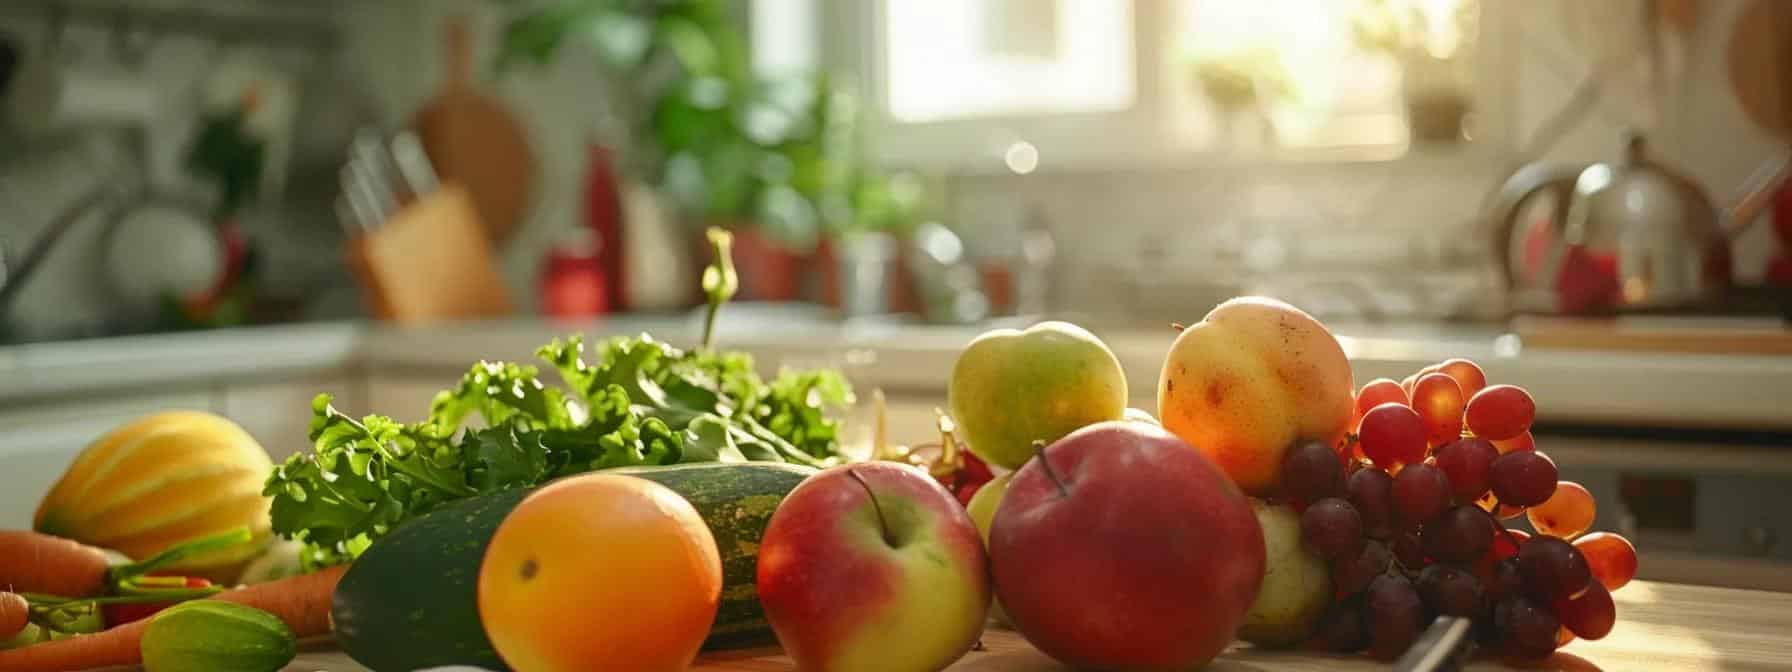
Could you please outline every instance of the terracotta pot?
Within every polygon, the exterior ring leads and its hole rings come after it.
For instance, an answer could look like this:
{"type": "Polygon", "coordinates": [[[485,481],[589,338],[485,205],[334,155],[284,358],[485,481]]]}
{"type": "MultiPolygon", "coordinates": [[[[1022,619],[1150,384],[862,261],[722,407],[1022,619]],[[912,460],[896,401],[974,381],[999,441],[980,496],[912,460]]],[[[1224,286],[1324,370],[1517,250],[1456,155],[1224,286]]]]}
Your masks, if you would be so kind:
{"type": "MultiPolygon", "coordinates": [[[[733,256],[740,287],[737,299],[749,301],[793,301],[800,298],[802,258],[750,226],[728,226],[734,233],[733,256]]],[[[710,258],[707,250],[702,257],[706,261],[710,258]]]]}

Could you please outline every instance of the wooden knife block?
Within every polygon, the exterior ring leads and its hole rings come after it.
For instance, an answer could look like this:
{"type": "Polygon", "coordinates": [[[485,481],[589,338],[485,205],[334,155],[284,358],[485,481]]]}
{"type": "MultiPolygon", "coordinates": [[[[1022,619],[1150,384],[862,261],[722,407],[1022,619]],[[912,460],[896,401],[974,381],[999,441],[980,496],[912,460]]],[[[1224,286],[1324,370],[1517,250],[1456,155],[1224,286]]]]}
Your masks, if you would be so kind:
{"type": "Polygon", "coordinates": [[[357,236],[349,242],[349,262],[362,283],[373,315],[382,320],[408,324],[416,324],[507,316],[513,309],[498,270],[496,259],[469,193],[457,184],[444,184],[439,190],[417,197],[373,230],[357,236]]]}

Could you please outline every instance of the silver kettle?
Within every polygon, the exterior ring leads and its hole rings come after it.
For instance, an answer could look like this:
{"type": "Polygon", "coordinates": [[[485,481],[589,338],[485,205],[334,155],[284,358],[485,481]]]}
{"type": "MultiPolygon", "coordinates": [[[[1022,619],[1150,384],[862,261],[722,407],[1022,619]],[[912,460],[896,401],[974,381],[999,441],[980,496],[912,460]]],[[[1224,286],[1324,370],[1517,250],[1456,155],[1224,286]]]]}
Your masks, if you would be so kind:
{"type": "Polygon", "coordinates": [[[1651,158],[1643,136],[1631,134],[1621,161],[1581,166],[1530,164],[1509,177],[1496,197],[1491,217],[1494,252],[1516,310],[1539,312],[1586,313],[1682,308],[1718,297],[1731,285],[1730,241],[1766,207],[1792,167],[1792,162],[1782,157],[1729,208],[1720,210],[1697,183],[1651,158]],[[1520,222],[1517,218],[1534,210],[1526,207],[1539,194],[1552,198],[1547,214],[1520,222]]]}

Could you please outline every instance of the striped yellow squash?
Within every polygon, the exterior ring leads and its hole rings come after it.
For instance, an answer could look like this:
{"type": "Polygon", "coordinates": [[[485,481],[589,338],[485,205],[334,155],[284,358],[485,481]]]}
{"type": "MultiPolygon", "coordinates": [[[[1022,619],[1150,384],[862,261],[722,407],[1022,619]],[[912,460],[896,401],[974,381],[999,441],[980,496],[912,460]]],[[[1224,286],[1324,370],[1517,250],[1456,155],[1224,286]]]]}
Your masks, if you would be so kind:
{"type": "Polygon", "coordinates": [[[269,500],[260,493],[272,466],[268,454],[245,430],[225,418],[197,411],[171,411],[144,417],[109,432],[84,449],[40,504],[34,519],[35,530],[122,552],[140,560],[178,543],[247,526],[254,538],[250,545],[195,556],[170,567],[169,571],[205,576],[216,581],[234,581],[236,572],[265,546],[270,537],[269,500]]]}

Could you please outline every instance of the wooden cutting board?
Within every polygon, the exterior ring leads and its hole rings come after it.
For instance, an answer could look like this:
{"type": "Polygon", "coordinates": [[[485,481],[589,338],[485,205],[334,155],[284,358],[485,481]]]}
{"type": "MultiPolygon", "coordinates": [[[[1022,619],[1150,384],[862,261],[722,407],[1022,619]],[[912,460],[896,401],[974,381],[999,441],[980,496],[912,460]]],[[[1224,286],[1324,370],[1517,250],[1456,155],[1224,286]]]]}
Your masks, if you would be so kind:
{"type": "Polygon", "coordinates": [[[1526,350],[1618,351],[1703,354],[1792,355],[1792,329],[1776,318],[1751,319],[1731,318],[1709,319],[1688,318],[1624,317],[1610,319],[1526,316],[1514,320],[1512,327],[1526,350]]]}
{"type": "Polygon", "coordinates": [[[522,221],[534,179],[534,159],[522,127],[502,102],[478,91],[473,84],[471,31],[464,17],[453,17],[446,22],[444,40],[447,78],[441,92],[417,112],[413,125],[433,166],[443,182],[453,181],[464,185],[470,193],[489,240],[496,247],[511,236],[522,221]]]}
{"type": "MultiPolygon", "coordinates": [[[[1665,584],[1635,581],[1614,594],[1619,616],[1615,629],[1604,640],[1572,642],[1544,663],[1524,669],[1627,672],[1641,670],[1706,671],[1748,669],[1787,669],[1792,663],[1792,594],[1665,584]]],[[[1214,672],[1257,672],[1386,671],[1390,665],[1358,656],[1332,656],[1308,653],[1258,651],[1240,643],[1205,669],[1214,672]]],[[[972,652],[948,669],[952,672],[1067,672],[1071,669],[1042,655],[1013,631],[991,628],[982,638],[986,650],[972,652]]],[[[716,653],[700,658],[691,672],[795,672],[796,665],[774,648],[716,653]]],[[[285,672],[364,672],[339,652],[302,654],[285,672]]],[[[1498,661],[1484,660],[1469,665],[1470,670],[1508,669],[1498,661]]]]}

